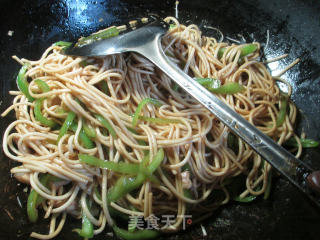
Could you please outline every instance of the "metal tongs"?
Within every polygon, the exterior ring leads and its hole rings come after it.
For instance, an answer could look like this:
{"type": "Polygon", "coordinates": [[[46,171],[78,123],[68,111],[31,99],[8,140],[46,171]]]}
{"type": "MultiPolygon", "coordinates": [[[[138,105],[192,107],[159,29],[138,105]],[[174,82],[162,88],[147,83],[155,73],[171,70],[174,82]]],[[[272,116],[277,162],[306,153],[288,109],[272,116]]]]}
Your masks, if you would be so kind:
{"type": "Polygon", "coordinates": [[[169,25],[160,19],[154,16],[149,16],[148,21],[138,21],[133,28],[132,24],[128,24],[125,31],[121,32],[118,36],[106,39],[100,40],[81,46],[73,44],[65,50],[65,54],[75,56],[79,56],[94,57],[127,52],[135,52],[141,54],[152,62],[165,73],[182,88],[202,104],[237,135],[241,138],[285,177],[320,208],[320,171],[315,171],[290,153],[256,128],[239,115],[226,104],[220,100],[213,94],[207,90],[169,61],[162,49],[161,44],[161,37],[167,32],[169,25]]]}

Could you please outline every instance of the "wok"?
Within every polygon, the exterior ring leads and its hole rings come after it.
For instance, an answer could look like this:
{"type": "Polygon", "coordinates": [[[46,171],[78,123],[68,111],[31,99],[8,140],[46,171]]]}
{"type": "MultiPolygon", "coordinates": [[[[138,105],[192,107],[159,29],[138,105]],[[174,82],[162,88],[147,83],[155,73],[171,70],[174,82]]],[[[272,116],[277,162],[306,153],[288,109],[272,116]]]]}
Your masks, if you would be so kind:
{"type": "MultiPolygon", "coordinates": [[[[282,77],[293,86],[292,99],[300,110],[298,131],[304,131],[309,138],[320,140],[320,47],[320,13],[319,1],[303,0],[246,0],[231,1],[203,0],[191,1],[181,0],[178,8],[179,20],[185,23],[195,23],[201,26],[208,25],[219,28],[226,36],[236,39],[241,39],[241,35],[248,41],[255,40],[265,44],[267,40],[267,30],[269,34],[269,42],[266,57],[270,58],[286,53],[290,54],[287,59],[268,65],[274,75],[299,56],[301,62],[282,77]]],[[[59,40],[72,40],[112,24],[120,24],[127,20],[145,16],[149,13],[156,13],[161,16],[175,15],[175,1],[127,0],[76,0],[49,1],[41,0],[19,1],[2,0],[1,2],[0,55],[1,62],[0,75],[1,89],[0,108],[1,113],[12,103],[12,97],[8,95],[8,90],[16,89],[15,78],[20,66],[10,57],[14,55],[30,59],[38,59],[43,51],[52,43],[59,40]]],[[[283,178],[278,177],[273,180],[272,196],[267,200],[260,199],[248,204],[239,204],[232,202],[214,212],[213,217],[202,223],[209,236],[203,237],[200,226],[196,225],[181,233],[162,237],[170,239],[254,239],[320,239],[320,211],[314,206],[297,190],[283,178]]],[[[0,239],[28,239],[31,231],[48,232],[48,222],[44,220],[35,225],[28,222],[25,208],[27,195],[24,185],[17,182],[10,174],[9,169],[16,164],[5,157],[1,148],[0,161],[0,239]]],[[[318,148],[305,150],[301,159],[316,169],[320,169],[320,152],[318,148]]],[[[80,223],[69,217],[63,231],[56,239],[81,239],[71,229],[79,227],[80,223]]],[[[15,119],[12,113],[7,118],[1,119],[0,130],[1,136],[9,123],[15,119]]],[[[113,239],[106,236],[106,231],[94,239],[113,239]]],[[[216,32],[207,30],[207,34],[216,34],[216,32]]]]}

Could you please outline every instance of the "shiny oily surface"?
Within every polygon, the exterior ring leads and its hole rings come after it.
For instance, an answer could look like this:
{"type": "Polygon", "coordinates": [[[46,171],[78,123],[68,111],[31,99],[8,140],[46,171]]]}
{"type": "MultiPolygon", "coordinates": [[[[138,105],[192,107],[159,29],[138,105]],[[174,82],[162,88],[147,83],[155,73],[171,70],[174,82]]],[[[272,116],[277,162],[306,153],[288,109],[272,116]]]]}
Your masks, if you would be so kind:
{"type": "MultiPolygon", "coordinates": [[[[301,62],[282,77],[293,85],[293,100],[301,111],[299,129],[304,130],[309,138],[320,140],[320,94],[320,52],[319,43],[320,24],[318,18],[320,11],[320,6],[317,1],[280,0],[238,1],[200,1],[180,1],[178,14],[181,22],[198,24],[207,34],[215,36],[216,31],[204,28],[205,25],[217,27],[228,37],[241,40],[240,34],[248,41],[256,40],[266,44],[268,29],[270,38],[265,58],[272,58],[288,52],[289,58],[268,65],[274,76],[297,57],[301,58],[301,62]]],[[[0,57],[3,64],[0,70],[1,93],[0,104],[1,113],[13,100],[6,92],[16,88],[15,77],[20,66],[11,59],[11,55],[33,59],[38,59],[43,51],[52,43],[59,40],[72,40],[82,35],[86,35],[103,27],[144,16],[148,13],[156,13],[162,16],[175,15],[175,1],[114,1],[73,1],[69,0],[55,1],[50,5],[44,0],[28,1],[2,1],[0,40],[2,46],[0,57]],[[14,31],[12,37],[8,35],[9,31],[14,31]]],[[[318,225],[320,213],[293,186],[278,176],[274,181],[271,197],[267,200],[259,199],[249,204],[241,204],[231,203],[219,210],[209,219],[203,223],[208,235],[204,238],[200,226],[196,226],[180,234],[165,236],[170,239],[318,239],[320,232],[318,225]]],[[[4,156],[1,148],[0,177],[1,175],[0,188],[1,193],[0,204],[2,213],[0,217],[0,239],[27,239],[31,231],[47,231],[47,222],[42,220],[36,226],[28,222],[25,208],[27,193],[23,191],[25,187],[10,176],[9,169],[15,164],[4,156]],[[22,208],[18,205],[21,201],[22,208]]],[[[302,159],[316,169],[320,169],[320,156],[319,149],[307,149],[302,159]]],[[[68,217],[68,224],[58,238],[63,239],[81,239],[69,229],[77,228],[80,223],[68,217]]],[[[1,120],[0,128],[1,136],[6,127],[15,117],[11,116],[1,120]]],[[[107,231],[94,239],[110,239],[106,235],[107,231]]]]}

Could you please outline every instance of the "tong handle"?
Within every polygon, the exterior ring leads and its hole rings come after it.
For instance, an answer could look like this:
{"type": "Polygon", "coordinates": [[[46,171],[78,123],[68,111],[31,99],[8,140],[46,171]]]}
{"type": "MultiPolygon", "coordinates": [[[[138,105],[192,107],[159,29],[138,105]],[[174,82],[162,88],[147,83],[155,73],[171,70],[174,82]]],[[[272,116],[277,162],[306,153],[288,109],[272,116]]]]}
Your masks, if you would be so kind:
{"type": "Polygon", "coordinates": [[[161,45],[161,37],[162,33],[153,32],[154,36],[151,41],[145,42],[145,44],[132,50],[141,54],[150,60],[180,86],[202,104],[218,118],[222,122],[232,130],[235,134],[241,138],[266,160],[302,192],[306,194],[319,208],[320,206],[320,198],[317,194],[320,189],[320,183],[319,179],[320,173],[319,171],[314,171],[309,167],[271,139],[243,118],[213,94],[208,91],[177,67],[170,62],[162,50],[161,45]]]}

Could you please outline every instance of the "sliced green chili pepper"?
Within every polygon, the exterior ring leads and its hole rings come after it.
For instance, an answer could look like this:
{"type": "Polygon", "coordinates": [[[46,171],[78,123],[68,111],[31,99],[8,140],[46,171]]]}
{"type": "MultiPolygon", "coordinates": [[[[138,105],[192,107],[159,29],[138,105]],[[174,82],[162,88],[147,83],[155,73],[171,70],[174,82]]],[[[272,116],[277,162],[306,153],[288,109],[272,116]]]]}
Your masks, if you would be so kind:
{"type": "Polygon", "coordinates": [[[218,50],[218,59],[220,59],[224,56],[223,55],[227,48],[225,47],[221,48],[218,50]]]}
{"type": "Polygon", "coordinates": [[[139,172],[140,170],[140,172],[144,177],[145,181],[146,180],[152,181],[151,182],[156,184],[160,184],[160,180],[154,175],[149,172],[147,168],[141,166],[139,172]]]}
{"type": "Polygon", "coordinates": [[[250,44],[243,46],[241,49],[240,58],[242,58],[256,51],[258,48],[256,44],[250,44]]]}
{"type": "Polygon", "coordinates": [[[190,163],[186,163],[186,164],[182,166],[181,170],[183,171],[187,171],[191,172],[191,168],[189,164],[190,163]]]}
{"type": "Polygon", "coordinates": [[[39,79],[34,80],[35,84],[36,83],[43,93],[51,91],[50,90],[50,89],[49,85],[45,82],[39,79]]]}
{"type": "Polygon", "coordinates": [[[178,124],[176,123],[181,123],[181,121],[177,119],[173,119],[159,118],[156,117],[154,118],[142,116],[139,116],[138,119],[149,122],[159,124],[167,124],[174,123],[178,124]]]}
{"type": "Polygon", "coordinates": [[[100,84],[101,91],[107,95],[108,96],[110,96],[110,93],[109,88],[107,83],[103,80],[104,81],[102,81],[98,84],[100,84]]]}
{"type": "Polygon", "coordinates": [[[59,132],[58,138],[57,140],[57,144],[61,138],[66,134],[69,128],[73,122],[74,119],[76,115],[74,112],[70,111],[67,116],[59,132]]]}
{"type": "Polygon", "coordinates": [[[158,106],[158,107],[162,105],[158,100],[151,98],[146,98],[144,99],[139,103],[133,116],[132,123],[132,125],[134,128],[137,124],[139,116],[142,110],[142,109],[146,104],[151,103],[156,106],[158,106]]]}
{"type": "Polygon", "coordinates": [[[186,61],[182,60],[181,60],[180,64],[179,64],[181,69],[184,69],[186,64],[186,61]]]}
{"type": "Polygon", "coordinates": [[[94,128],[89,125],[84,121],[83,124],[83,128],[88,137],[93,138],[93,139],[96,138],[96,132],[94,128]]]}
{"type": "Polygon", "coordinates": [[[65,109],[59,106],[59,108],[58,106],[55,110],[56,113],[61,114],[67,113],[65,109]]]}
{"type": "Polygon", "coordinates": [[[183,189],[184,196],[190,199],[193,199],[193,195],[190,189],[183,189]]]}
{"type": "Polygon", "coordinates": [[[228,148],[232,149],[232,151],[236,154],[238,154],[239,148],[239,144],[238,139],[234,134],[230,132],[228,135],[227,140],[227,144],[228,148]]]}
{"type": "Polygon", "coordinates": [[[221,86],[221,81],[217,79],[211,78],[195,78],[196,81],[203,86],[208,89],[215,88],[217,88],[221,86]]]}
{"type": "Polygon", "coordinates": [[[130,232],[126,230],[120,228],[115,225],[113,227],[114,233],[115,231],[116,236],[122,239],[129,240],[137,240],[152,239],[157,237],[161,234],[160,233],[159,231],[146,229],[147,230],[137,230],[133,232],[130,232]]]}
{"type": "MultiPolygon", "coordinates": [[[[36,99],[34,107],[34,112],[36,120],[43,124],[44,125],[52,128],[58,125],[57,124],[55,121],[54,121],[43,116],[42,112],[41,111],[42,101],[43,103],[44,98],[40,98],[42,99],[36,99]]],[[[49,92],[50,90],[50,88],[47,83],[39,79],[36,79],[35,82],[41,90],[43,92],[49,92]]]]}
{"type": "Polygon", "coordinates": [[[136,130],[130,127],[127,127],[128,130],[132,133],[136,134],[137,135],[138,134],[136,130]]]}
{"type": "Polygon", "coordinates": [[[33,189],[32,189],[28,197],[27,204],[27,212],[29,220],[33,223],[37,221],[38,217],[38,212],[36,204],[37,202],[38,197],[38,193],[33,189]]]}
{"type": "Polygon", "coordinates": [[[150,161],[150,159],[149,152],[145,154],[140,164],[142,167],[146,168],[148,165],[150,161]]]}
{"type": "Polygon", "coordinates": [[[78,156],[81,162],[91,165],[96,166],[100,168],[107,169],[116,172],[126,174],[133,174],[137,175],[139,172],[139,168],[140,168],[139,164],[126,163],[122,162],[117,162],[119,163],[108,161],[104,161],[91,155],[79,154],[78,156]]]}
{"type": "Polygon", "coordinates": [[[241,198],[239,197],[241,196],[237,196],[232,199],[239,202],[251,202],[256,199],[256,196],[252,195],[248,195],[247,197],[241,198]]]}
{"type": "Polygon", "coordinates": [[[82,229],[74,229],[73,231],[78,233],[81,237],[88,238],[92,238],[94,236],[93,225],[84,213],[82,216],[82,229]]]}
{"type": "MultiPolygon", "coordinates": [[[[48,119],[42,115],[41,108],[44,98],[40,98],[42,99],[36,99],[34,109],[35,116],[36,120],[40,122],[44,125],[50,127],[54,127],[58,124],[52,120],[48,119]]],[[[43,92],[49,92],[50,90],[50,88],[47,83],[39,79],[36,79],[35,82],[41,90],[43,92]]]]}
{"type": "Polygon", "coordinates": [[[245,88],[241,85],[239,83],[233,82],[229,82],[231,83],[226,83],[223,85],[217,88],[213,88],[207,89],[210,91],[217,94],[233,94],[238,93],[244,90],[245,88]]]}
{"type": "Polygon", "coordinates": [[[114,37],[118,35],[119,35],[119,31],[116,27],[112,27],[105,30],[101,31],[97,33],[91,34],[90,36],[79,39],[75,46],[80,47],[91,43],[96,41],[109,38],[114,37]]]}
{"type": "Polygon", "coordinates": [[[41,123],[42,124],[49,127],[54,127],[58,124],[56,122],[43,116],[41,109],[42,103],[44,99],[37,99],[35,102],[34,109],[35,119],[41,123]]]}
{"type": "Polygon", "coordinates": [[[211,78],[195,78],[196,81],[203,86],[208,90],[214,93],[219,94],[233,94],[238,93],[244,90],[244,87],[238,83],[234,82],[226,83],[223,85],[222,86],[220,80],[211,78]]]}
{"type": "Polygon", "coordinates": [[[174,24],[170,24],[169,27],[169,29],[172,29],[176,27],[176,25],[174,24]]]}
{"type": "MultiPolygon", "coordinates": [[[[37,221],[38,217],[38,213],[37,206],[43,202],[45,200],[33,189],[32,189],[28,197],[27,204],[27,212],[29,220],[34,223],[35,222],[37,221]]],[[[45,186],[47,186],[50,176],[51,175],[47,174],[40,177],[40,182],[45,186]]]]}
{"type": "MultiPolygon", "coordinates": [[[[256,51],[258,48],[256,44],[248,44],[244,46],[241,49],[240,58],[242,58],[256,51]]],[[[227,49],[228,48],[224,47],[218,50],[218,59],[222,58],[222,57],[224,53],[227,49]]]]}
{"type": "MultiPolygon", "coordinates": [[[[159,167],[164,158],[164,150],[160,149],[154,157],[148,167],[147,166],[146,174],[142,171],[140,171],[138,175],[135,177],[129,177],[123,176],[121,177],[117,180],[115,185],[109,190],[108,195],[108,202],[113,202],[118,200],[128,193],[134,190],[140,186],[148,177],[148,175],[152,175],[155,170],[159,167]]],[[[142,165],[141,168],[142,170],[144,167],[144,162],[146,165],[146,161],[144,160],[142,165]]]]}
{"type": "Polygon", "coordinates": [[[107,119],[106,119],[100,115],[99,114],[95,114],[96,119],[108,130],[112,137],[113,136],[115,138],[117,138],[116,132],[112,126],[107,119]]]}
{"type": "Polygon", "coordinates": [[[288,99],[288,96],[284,94],[281,94],[280,96],[280,100],[281,104],[279,112],[277,118],[276,122],[276,126],[279,127],[284,123],[286,115],[288,99]]]}
{"type": "Polygon", "coordinates": [[[59,41],[53,44],[55,46],[65,47],[69,47],[73,44],[71,42],[63,41],[59,41]]]}
{"type": "MultiPolygon", "coordinates": [[[[319,141],[311,140],[313,139],[308,139],[300,138],[301,144],[303,148],[315,148],[319,146],[319,141]]],[[[298,147],[299,146],[298,143],[294,137],[291,137],[291,138],[287,140],[284,144],[286,146],[294,147],[298,147]]]]}
{"type": "MultiPolygon", "coordinates": [[[[95,147],[94,143],[93,142],[86,134],[83,129],[81,129],[79,135],[80,140],[82,144],[83,144],[85,148],[90,149],[95,147]]],[[[73,132],[77,132],[76,131],[78,127],[78,125],[77,124],[73,122],[70,126],[70,128],[73,132]]]]}
{"type": "MultiPolygon", "coordinates": [[[[141,140],[137,140],[138,144],[143,146],[147,146],[147,143],[145,141],[141,140]]],[[[143,151],[146,156],[149,152],[149,150],[145,150],[143,151]]]]}
{"type": "Polygon", "coordinates": [[[108,202],[114,202],[118,200],[124,196],[128,193],[134,190],[140,186],[145,180],[145,176],[142,174],[138,174],[138,176],[134,177],[129,177],[123,176],[118,179],[113,187],[109,190],[108,195],[108,202]]]}
{"type": "Polygon", "coordinates": [[[176,83],[175,82],[172,88],[173,91],[177,92],[179,88],[179,85],[176,83]]]}
{"type": "Polygon", "coordinates": [[[161,149],[159,149],[155,156],[153,158],[147,169],[148,169],[149,173],[151,174],[159,167],[161,163],[164,159],[164,151],[161,147],[161,149]]]}
{"type": "Polygon", "coordinates": [[[85,60],[82,61],[78,64],[82,67],[84,67],[90,64],[85,60]]]}
{"type": "Polygon", "coordinates": [[[25,75],[27,71],[29,66],[31,66],[28,64],[24,64],[19,71],[17,78],[17,83],[18,87],[23,94],[27,97],[30,102],[34,101],[34,98],[30,95],[29,90],[29,84],[26,79],[25,75]]]}

